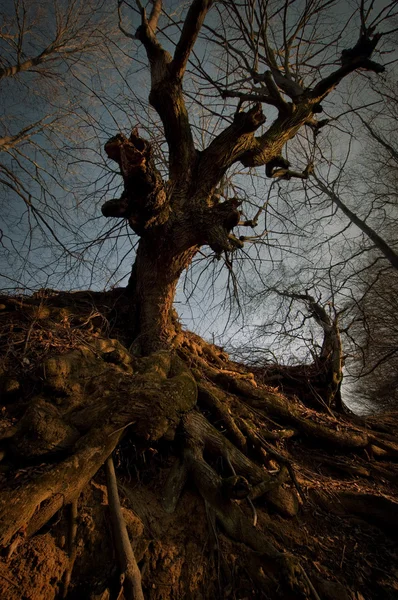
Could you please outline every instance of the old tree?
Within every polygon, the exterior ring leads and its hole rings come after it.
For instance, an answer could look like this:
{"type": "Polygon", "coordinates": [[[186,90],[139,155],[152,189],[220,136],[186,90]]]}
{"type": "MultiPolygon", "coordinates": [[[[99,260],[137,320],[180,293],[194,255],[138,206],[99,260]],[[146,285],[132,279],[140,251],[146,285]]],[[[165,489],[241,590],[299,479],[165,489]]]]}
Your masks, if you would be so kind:
{"type": "Polygon", "coordinates": [[[233,168],[241,174],[261,167],[269,179],[310,178],[314,166],[310,161],[301,168],[286,159],[285,148],[299,137],[314,142],[329,120],[320,118],[326,104],[330,107],[337,85],[344,92],[358,72],[370,83],[385,70],[374,55],[393,26],[388,20],[395,3],[369,8],[362,2],[350,12],[345,4],[315,0],[296,2],[194,0],[172,13],[157,0],[146,9],[140,4],[118,3],[120,30],[145,50],[150,72],[149,102],[159,117],[167,146],[168,177],[159,162],[158,146],[137,126],[128,137],[119,133],[105,144],[105,152],[123,177],[123,194],[101,206],[104,217],[124,219],[140,239],[128,287],[104,293],[64,293],[2,298],[3,329],[10,337],[2,363],[2,390],[5,400],[1,429],[3,486],[0,505],[1,591],[6,598],[264,598],[363,599],[397,597],[395,488],[397,449],[393,419],[361,419],[345,412],[341,401],[342,351],[337,321],[304,289],[295,294],[323,329],[324,342],[312,365],[254,370],[231,360],[224,351],[182,328],[173,306],[178,280],[204,246],[222,258],[242,251],[247,240],[238,227],[255,228],[257,220],[225,184],[233,168]],[[199,105],[219,118],[218,130],[208,139],[198,134],[199,105]],[[196,80],[208,93],[193,101],[196,80]],[[215,50],[212,61],[205,56],[210,43],[215,50]],[[140,21],[137,31],[131,28],[138,14],[140,21]]]}

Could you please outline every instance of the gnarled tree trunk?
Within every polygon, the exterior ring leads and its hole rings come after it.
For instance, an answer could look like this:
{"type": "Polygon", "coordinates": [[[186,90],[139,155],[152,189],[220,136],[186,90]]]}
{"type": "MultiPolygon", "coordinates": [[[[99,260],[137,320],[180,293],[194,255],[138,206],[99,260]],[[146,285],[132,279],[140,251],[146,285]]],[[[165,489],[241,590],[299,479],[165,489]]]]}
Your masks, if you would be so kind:
{"type": "MultiPolygon", "coordinates": [[[[155,164],[150,143],[134,129],[129,138],[119,134],[105,145],[106,154],[119,165],[125,188],[121,197],[104,203],[103,216],[125,218],[140,240],[127,292],[100,295],[63,297],[4,300],[5,326],[14,328],[13,349],[5,353],[4,368],[15,374],[2,382],[8,399],[6,420],[0,434],[7,475],[0,501],[0,544],[9,551],[0,573],[0,585],[10,599],[25,597],[111,598],[115,597],[157,599],[208,597],[323,598],[378,597],[393,598],[393,582],[365,584],[355,573],[355,531],[344,519],[353,514],[367,519],[366,504],[373,524],[389,529],[383,510],[391,516],[398,506],[391,497],[397,481],[396,465],[380,465],[371,458],[397,460],[398,448],[390,426],[386,432],[375,432],[364,422],[311,410],[292,395],[258,382],[247,367],[232,362],[224,352],[177,326],[172,307],[178,280],[202,245],[209,245],[217,255],[239,249],[243,243],[231,233],[240,220],[238,199],[221,200],[217,187],[228,168],[238,161],[244,166],[267,165],[270,177],[282,166],[284,176],[291,175],[280,151],[305,123],[312,124],[320,103],[345,75],[360,67],[370,68],[369,57],[348,56],[338,70],[306,90],[273,67],[263,79],[268,91],[246,111],[237,110],[230,123],[201,153],[195,149],[181,85],[189,56],[212,1],[191,1],[173,57],[162,48],[155,35],[162,2],[155,0],[149,20],[142,9],[142,22],[136,34],[146,49],[151,72],[150,102],[162,120],[169,151],[169,181],[164,182],[155,164]],[[337,541],[339,565],[349,561],[348,575],[332,569],[324,540],[330,526],[337,541]],[[113,451],[118,458],[125,508],[120,508],[110,456],[113,451]],[[261,101],[276,106],[279,115],[269,129],[256,135],[265,122],[261,101]],[[106,324],[114,317],[112,336],[92,321],[89,306],[94,305],[106,324]],[[40,567],[41,580],[29,581],[23,572],[37,564],[38,552],[46,564],[40,567]],[[354,477],[363,492],[358,500],[344,493],[351,483],[354,477]],[[60,509],[70,502],[74,506],[69,528],[60,509]],[[108,496],[112,516],[113,534],[106,528],[108,496]],[[112,540],[116,547],[119,570],[113,568],[112,540]],[[100,470],[107,459],[108,491],[100,470]],[[330,476],[334,469],[344,474],[338,480],[330,476]],[[79,328],[72,323],[80,312],[79,328]],[[78,497],[80,520],[75,516],[78,497]],[[350,530],[345,538],[343,523],[350,530]]],[[[386,544],[380,560],[384,569],[393,565],[393,546],[386,544]]],[[[367,547],[365,565],[378,559],[367,547]]],[[[361,542],[371,535],[365,522],[361,542]]]]}

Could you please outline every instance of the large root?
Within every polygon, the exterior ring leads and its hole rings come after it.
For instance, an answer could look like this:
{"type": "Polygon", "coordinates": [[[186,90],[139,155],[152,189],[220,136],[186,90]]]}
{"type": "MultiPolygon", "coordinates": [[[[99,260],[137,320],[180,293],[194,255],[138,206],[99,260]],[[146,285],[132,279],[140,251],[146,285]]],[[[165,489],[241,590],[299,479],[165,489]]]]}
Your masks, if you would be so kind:
{"type": "MultiPolygon", "coordinates": [[[[261,588],[268,598],[342,598],[364,590],[359,579],[352,583],[331,568],[323,538],[329,526],[338,538],[347,524],[365,521],[396,535],[394,525],[397,506],[392,497],[398,480],[395,462],[398,455],[393,426],[384,424],[382,432],[358,419],[318,412],[268,386],[259,384],[248,369],[229,360],[225,353],[190,334],[181,334],[179,349],[162,351],[145,358],[134,358],[121,343],[91,333],[64,354],[39,355],[44,367],[33,397],[21,396],[20,410],[15,402],[15,386],[9,390],[11,416],[0,431],[4,483],[0,501],[0,542],[13,560],[29,551],[30,545],[50,527],[55,541],[63,522],[60,510],[67,503],[76,508],[76,500],[94,476],[102,486],[101,465],[107,464],[109,506],[113,507],[114,534],[113,538],[126,597],[170,598],[155,578],[167,555],[163,526],[170,522],[170,532],[193,524],[180,522],[180,513],[189,502],[209,520],[218,549],[218,568],[215,559],[209,558],[201,578],[222,590],[221,579],[226,576],[232,586],[247,585],[242,595],[261,588]],[[115,475],[109,457],[114,451],[119,460],[119,475],[124,478],[122,489],[128,489],[129,512],[117,501],[115,475]],[[136,550],[132,549],[126,531],[137,518],[132,511],[140,517],[145,532],[133,537],[136,550]],[[149,519],[145,500],[149,494],[162,499],[149,519]],[[238,575],[226,574],[234,556],[238,575]]],[[[64,595],[73,594],[80,576],[83,549],[76,542],[76,528],[79,517],[73,510],[64,576],[64,595]]],[[[393,598],[392,583],[378,582],[365,598],[393,598]]],[[[107,589],[115,589],[115,576],[108,575],[100,591],[91,597],[105,597],[107,589]]],[[[343,561],[353,560],[355,550],[348,536],[343,543],[343,561]]],[[[20,586],[16,569],[12,572],[5,571],[0,587],[9,580],[20,586]]],[[[167,533],[175,545],[181,534],[167,533]]],[[[382,557],[385,562],[394,551],[391,546],[382,557]]],[[[80,500],[78,513],[84,515],[84,500],[80,500]]],[[[201,557],[209,539],[201,540],[201,557]]],[[[194,594],[187,583],[184,594],[194,594]]],[[[85,533],[79,520],[79,538],[85,533]]],[[[100,534],[110,539],[109,531],[100,534]]]]}
{"type": "MultiPolygon", "coordinates": [[[[97,383],[103,397],[98,398],[98,389],[94,388],[94,397],[87,398],[87,406],[74,414],[73,423],[83,429],[91,428],[70,448],[70,455],[53,466],[49,464],[43,473],[31,468],[32,474],[22,490],[11,480],[2,492],[0,500],[0,545],[7,545],[18,531],[33,535],[64,505],[69,503],[79,494],[117,446],[125,428],[135,423],[137,434],[152,441],[168,436],[172,438],[180,420],[180,414],[192,407],[196,401],[196,385],[192,377],[178,364],[177,373],[167,380],[171,365],[171,356],[163,351],[141,362],[140,371],[134,376],[110,368],[97,383]],[[154,413],[148,413],[148,406],[152,406],[154,413]],[[108,389],[100,389],[105,381],[108,389]]],[[[59,428],[54,432],[59,435],[63,428],[59,428]]]]}

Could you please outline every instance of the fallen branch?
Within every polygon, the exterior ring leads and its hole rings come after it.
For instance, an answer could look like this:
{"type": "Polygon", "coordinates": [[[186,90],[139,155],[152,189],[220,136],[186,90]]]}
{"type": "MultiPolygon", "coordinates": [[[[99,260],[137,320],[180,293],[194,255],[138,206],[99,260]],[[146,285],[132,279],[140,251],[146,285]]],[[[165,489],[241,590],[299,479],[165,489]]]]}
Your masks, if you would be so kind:
{"type": "Polygon", "coordinates": [[[111,517],[114,540],[115,547],[120,570],[120,583],[124,593],[126,600],[144,600],[141,582],[141,576],[129,538],[120,503],[114,466],[112,456],[110,456],[105,463],[109,505],[111,517]]]}

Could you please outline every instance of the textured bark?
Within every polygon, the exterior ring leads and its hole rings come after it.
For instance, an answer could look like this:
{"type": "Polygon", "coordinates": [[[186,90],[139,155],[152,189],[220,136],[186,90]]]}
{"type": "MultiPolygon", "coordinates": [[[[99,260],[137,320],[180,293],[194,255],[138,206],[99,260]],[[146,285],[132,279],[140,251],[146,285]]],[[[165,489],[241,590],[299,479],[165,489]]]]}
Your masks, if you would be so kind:
{"type": "Polygon", "coordinates": [[[145,355],[157,349],[170,347],[177,334],[175,323],[172,318],[172,310],[176,287],[180,276],[183,271],[189,264],[196,251],[196,246],[174,253],[167,240],[160,240],[158,245],[154,246],[150,240],[142,239],[137,252],[137,256],[129,286],[133,301],[133,337],[145,355]]]}
{"type": "MultiPolygon", "coordinates": [[[[131,227],[141,238],[130,284],[134,321],[131,334],[144,353],[172,344],[176,334],[171,317],[171,309],[178,279],[201,245],[209,245],[217,255],[241,248],[244,243],[230,233],[240,220],[239,202],[232,198],[221,203],[216,189],[229,167],[238,162],[247,167],[266,165],[266,173],[271,177],[280,176],[280,165],[284,166],[284,173],[289,176],[288,164],[281,154],[286,143],[307,123],[314,124],[314,114],[321,110],[320,103],[342,79],[357,68],[369,68],[369,58],[380,37],[368,38],[365,54],[358,54],[364,51],[361,43],[345,54],[342,66],[310,89],[305,89],[278,70],[272,50],[267,48],[271,69],[262,76],[255,74],[256,81],[264,81],[269,93],[246,111],[236,111],[231,124],[218,134],[203,152],[196,151],[184,98],[182,83],[188,59],[212,2],[208,0],[194,0],[190,6],[173,56],[161,46],[156,36],[161,3],[155,1],[149,21],[142,9],[142,22],[135,37],[142,42],[147,54],[151,76],[150,102],[160,116],[169,150],[169,182],[164,183],[154,164],[150,142],[142,138],[136,129],[128,139],[119,134],[104,146],[108,156],[120,166],[125,189],[120,199],[107,201],[102,208],[104,216],[127,219],[131,227]],[[278,116],[265,132],[256,133],[266,123],[261,102],[273,104],[278,110],[278,116]],[[279,90],[290,96],[291,102],[284,100],[279,90]]],[[[298,176],[308,177],[309,171],[298,176]]]]}
{"type": "MultiPolygon", "coordinates": [[[[247,167],[266,166],[266,175],[275,176],[275,167],[288,166],[281,153],[286,143],[320,110],[319,103],[344,77],[357,68],[377,68],[368,55],[358,55],[358,45],[343,57],[342,67],[307,91],[280,72],[273,63],[263,79],[268,92],[249,109],[235,112],[230,123],[201,153],[196,150],[183,95],[183,78],[191,52],[212,1],[192,0],[172,57],[155,37],[162,2],[155,0],[149,20],[140,2],[141,24],[135,36],[146,49],[151,75],[150,102],[161,118],[169,153],[169,180],[165,183],[156,167],[150,142],[135,128],[128,139],[120,133],[105,144],[107,156],[118,164],[125,187],[121,198],[108,200],[102,208],[104,216],[125,219],[140,239],[128,291],[130,331],[127,336],[126,297],[121,295],[103,319],[115,327],[115,335],[127,345],[108,339],[102,330],[76,336],[71,349],[56,340],[57,356],[41,355],[42,337],[36,339],[35,389],[40,389],[33,399],[29,380],[17,411],[17,426],[10,417],[0,438],[11,473],[0,498],[0,544],[13,552],[18,541],[26,545],[61,508],[86,492],[90,481],[107,461],[109,502],[113,507],[120,569],[126,576],[126,593],[142,599],[141,580],[146,576],[145,593],[154,598],[174,597],[199,597],[200,586],[189,580],[182,592],[179,584],[155,583],[150,578],[163,564],[171,571],[195,542],[191,535],[169,542],[175,523],[181,528],[181,517],[171,520],[190,494],[195,498],[194,510],[202,517],[196,496],[202,497],[219,553],[219,566],[204,558],[209,536],[200,541],[201,583],[207,591],[208,570],[221,589],[220,568],[222,555],[216,527],[221,524],[224,545],[229,545],[227,557],[236,569],[235,588],[248,571],[241,564],[259,565],[248,592],[286,600],[318,595],[312,582],[322,541],[306,552],[307,569],[287,549],[302,557],[297,522],[279,527],[282,518],[302,517],[296,490],[305,503],[304,489],[320,487],[318,465],[329,468],[331,463],[313,458],[315,451],[338,453],[397,459],[398,445],[358,423],[309,409],[295,397],[255,381],[254,375],[199,338],[181,330],[172,307],[178,280],[202,245],[208,245],[218,256],[243,246],[231,233],[240,220],[239,202],[234,197],[221,202],[217,189],[223,176],[235,162],[247,167]],[[141,574],[128,539],[110,456],[122,440],[118,450],[121,464],[136,470],[129,493],[145,521],[146,561],[141,574]],[[278,116],[265,132],[261,100],[278,108],[278,116]],[[142,479],[137,464],[144,457],[160,456],[156,469],[144,467],[142,479]],[[149,519],[146,510],[150,494],[156,497],[155,518],[149,519]],[[28,470],[28,479],[20,489],[18,479],[28,470]],[[163,494],[161,486],[173,460],[163,494]],[[149,494],[139,497],[150,479],[149,494]],[[160,512],[159,495],[163,501],[164,513],[160,512]],[[306,457],[300,464],[300,450],[306,457]]],[[[343,509],[366,518],[369,505],[371,521],[385,525],[384,508],[390,520],[397,504],[383,500],[377,488],[357,500],[349,495],[340,495],[343,509]]],[[[341,350],[337,328],[317,314],[326,334],[322,358],[332,364],[332,377],[341,375],[341,350]]],[[[111,569],[100,579],[100,596],[90,588],[91,599],[110,597],[111,569]]],[[[28,330],[23,346],[18,339],[18,365],[25,365],[28,330]]],[[[344,472],[369,479],[371,466],[349,469],[344,472]]],[[[188,511],[186,520],[191,533],[201,520],[188,511]]],[[[325,516],[311,510],[318,526],[323,527],[325,516]]],[[[390,492],[394,473],[387,484],[376,471],[384,490],[390,492]]],[[[297,393],[312,382],[296,382],[297,393]]],[[[192,569],[191,561],[185,560],[184,570],[192,569]]],[[[65,322],[59,309],[58,326],[65,322]]],[[[91,550],[81,549],[87,561],[91,550]]],[[[235,594],[233,587],[225,595],[235,594]]]]}
{"type": "MultiPolygon", "coordinates": [[[[345,554],[363,569],[374,550],[375,528],[370,537],[365,521],[394,537],[397,528],[389,526],[396,510],[397,469],[390,461],[398,457],[392,421],[385,424],[383,433],[378,432],[376,423],[318,412],[303,405],[297,398],[260,383],[246,367],[230,361],[226,353],[188,332],[178,332],[174,351],[163,350],[143,358],[133,357],[120,341],[78,324],[78,345],[67,353],[60,343],[71,325],[65,322],[64,294],[43,301],[39,298],[17,303],[4,298],[6,330],[25,339],[33,321],[36,325],[28,355],[35,365],[17,401],[8,390],[6,408],[18,415],[15,426],[10,418],[1,423],[2,476],[7,473],[0,500],[0,542],[11,559],[1,559],[0,592],[14,600],[42,593],[34,578],[22,579],[26,568],[47,578],[73,597],[105,598],[114,584],[112,541],[118,550],[125,594],[140,595],[140,577],[144,596],[156,600],[166,585],[168,597],[200,593],[204,597],[223,597],[213,586],[219,579],[242,597],[246,573],[250,572],[249,594],[289,600],[325,590],[318,573],[332,585],[337,578],[348,595],[363,589],[360,578],[337,567],[345,554]],[[114,447],[122,506],[117,502],[113,474],[107,494],[101,469],[114,447]],[[64,566],[54,573],[47,548],[38,555],[33,550],[46,535],[58,559],[64,555],[64,566]],[[55,346],[43,359],[44,324],[51,329],[55,346]],[[115,538],[110,536],[107,503],[117,509],[115,538]],[[358,540],[358,517],[365,526],[359,556],[353,543],[358,540]],[[324,545],[325,536],[338,540],[338,548],[331,561],[331,548],[324,545]],[[25,453],[14,453],[18,436],[27,438],[25,453]],[[38,395],[30,398],[35,373],[40,373],[38,395]],[[74,504],[70,525],[67,511],[60,510],[67,503],[74,504]],[[123,524],[125,522],[136,560],[132,559],[123,524]],[[66,530],[74,542],[62,549],[66,530]],[[32,412],[31,405],[35,411],[29,436],[26,424],[32,412]],[[224,563],[234,564],[235,574],[233,581],[224,563]],[[38,329],[37,308],[46,318],[38,329]],[[54,454],[57,440],[61,441],[62,455],[54,454]],[[63,435],[71,427],[79,439],[63,435]],[[213,556],[220,547],[220,568],[213,556]],[[186,551],[198,548],[194,560],[186,551]],[[98,492],[94,501],[90,489],[98,492]],[[103,525],[98,516],[105,512],[103,525]],[[371,539],[372,551],[365,544],[371,539]]],[[[69,294],[70,314],[87,324],[92,308],[119,315],[112,334],[125,340],[124,296],[111,292],[99,303],[100,294],[69,294]]],[[[382,584],[374,583],[369,598],[394,598],[382,584]]],[[[393,564],[387,541],[375,551],[393,564]]],[[[22,360],[6,366],[18,382],[22,360]]],[[[19,358],[24,354],[23,345],[15,338],[19,358]]]]}

